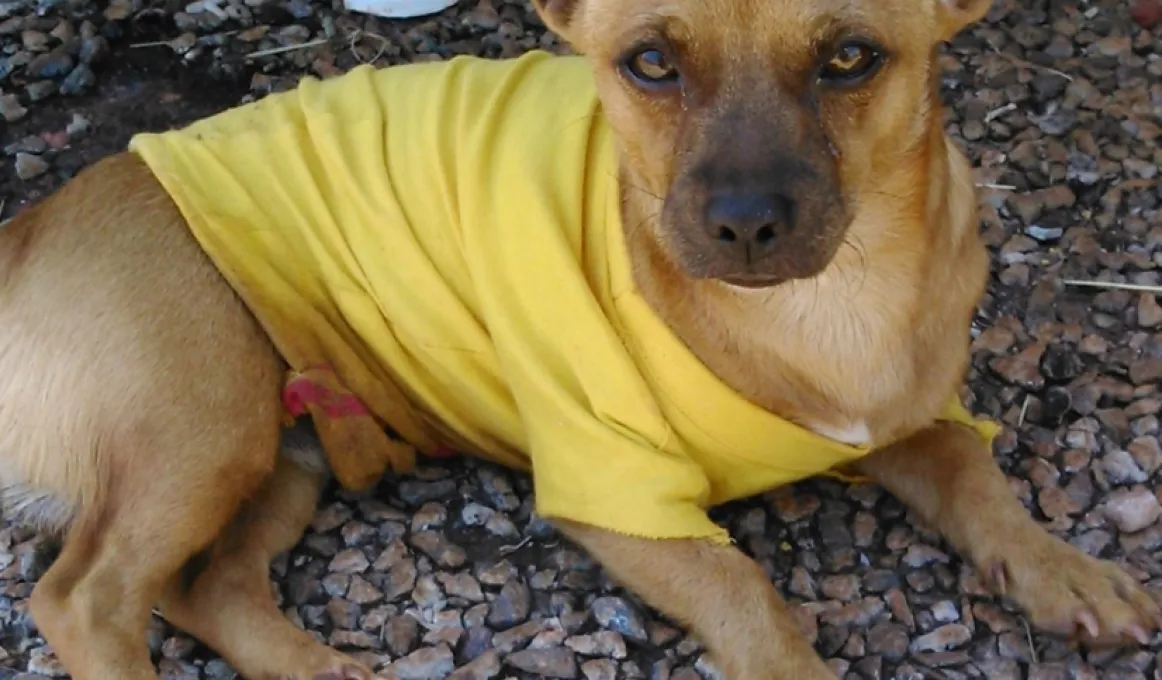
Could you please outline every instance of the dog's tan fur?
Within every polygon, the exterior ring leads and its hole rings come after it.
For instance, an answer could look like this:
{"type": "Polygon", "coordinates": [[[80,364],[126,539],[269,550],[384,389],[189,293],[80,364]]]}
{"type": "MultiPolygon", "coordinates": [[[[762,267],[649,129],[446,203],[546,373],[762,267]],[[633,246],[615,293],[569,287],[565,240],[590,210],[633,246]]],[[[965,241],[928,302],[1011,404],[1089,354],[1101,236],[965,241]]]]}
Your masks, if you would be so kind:
{"type": "MultiPolygon", "coordinates": [[[[589,56],[621,152],[627,237],[638,285],[655,310],[717,375],[759,405],[837,439],[885,446],[859,466],[931,522],[1042,627],[1070,634],[1079,624],[1102,639],[1142,638],[1155,624],[1158,608],[1130,576],[1049,536],[1023,511],[980,439],[961,426],[931,424],[967,366],[967,324],[987,278],[986,254],[978,239],[972,179],[966,160],[944,137],[935,89],[933,48],[986,11],[987,0],[541,0],[536,4],[549,25],[589,56]],[[710,189],[703,165],[726,170],[727,184],[774,182],[761,168],[766,153],[788,155],[821,178],[792,197],[817,208],[815,233],[788,236],[784,249],[759,264],[700,254],[698,203],[710,189]],[[893,56],[883,73],[853,91],[808,96],[813,56],[837,27],[869,31],[893,56]],[[681,94],[647,93],[630,85],[615,65],[623,52],[645,36],[676,44],[685,80],[681,94]],[[742,287],[724,282],[735,274],[783,280],[779,285],[742,287]]],[[[216,649],[247,678],[368,678],[370,671],[320,644],[285,620],[271,598],[266,566],[273,555],[294,545],[310,518],[325,476],[285,440],[279,452],[281,361],[251,315],[196,245],[172,202],[140,161],[125,154],[101,162],[0,231],[0,498],[25,519],[67,534],[63,552],[33,592],[32,615],[73,676],[81,680],[156,679],[145,645],[145,628],[151,607],[216,649]]],[[[714,653],[731,679],[834,677],[797,630],[761,569],[736,549],[698,541],[649,541],[565,523],[561,529],[647,602],[689,626],[714,653]]]]}

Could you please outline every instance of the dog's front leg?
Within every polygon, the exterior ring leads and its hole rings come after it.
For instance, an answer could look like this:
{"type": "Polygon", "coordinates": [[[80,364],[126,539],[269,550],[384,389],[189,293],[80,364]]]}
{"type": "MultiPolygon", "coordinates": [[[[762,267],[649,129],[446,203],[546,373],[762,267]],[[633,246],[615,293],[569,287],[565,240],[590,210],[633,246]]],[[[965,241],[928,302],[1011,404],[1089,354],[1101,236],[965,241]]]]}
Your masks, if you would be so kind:
{"type": "Polygon", "coordinates": [[[614,578],[653,607],[689,628],[712,654],[729,680],[836,680],[834,676],[801,633],[775,589],[760,567],[736,548],[698,540],[654,540],[631,537],[573,523],[560,522],[561,530],[598,560],[614,578]]]}
{"type": "Polygon", "coordinates": [[[971,560],[992,587],[1026,610],[1034,624],[1044,630],[1065,635],[1079,634],[1082,639],[1111,643],[1133,639],[1146,644],[1159,619],[1159,607],[1135,579],[1114,564],[1094,558],[1049,533],[1031,518],[1009,487],[1007,479],[978,435],[962,425],[943,423],[927,429],[898,444],[873,453],[859,463],[859,469],[905,502],[971,560]]]}

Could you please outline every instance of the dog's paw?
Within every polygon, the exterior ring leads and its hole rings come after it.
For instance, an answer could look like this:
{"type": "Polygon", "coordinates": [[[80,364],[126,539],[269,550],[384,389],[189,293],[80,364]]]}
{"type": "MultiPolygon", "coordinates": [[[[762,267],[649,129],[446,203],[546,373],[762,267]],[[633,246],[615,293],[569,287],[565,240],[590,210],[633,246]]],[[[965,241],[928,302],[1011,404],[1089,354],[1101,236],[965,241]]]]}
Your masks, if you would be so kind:
{"type": "Polygon", "coordinates": [[[1032,624],[1043,631],[1077,639],[1087,644],[1112,645],[1134,641],[1147,645],[1162,622],[1162,612],[1154,597],[1131,576],[1115,564],[1095,558],[1047,533],[1039,531],[1022,541],[1007,539],[1007,554],[986,561],[979,566],[995,591],[1010,599],[1025,610],[1032,624]]]}

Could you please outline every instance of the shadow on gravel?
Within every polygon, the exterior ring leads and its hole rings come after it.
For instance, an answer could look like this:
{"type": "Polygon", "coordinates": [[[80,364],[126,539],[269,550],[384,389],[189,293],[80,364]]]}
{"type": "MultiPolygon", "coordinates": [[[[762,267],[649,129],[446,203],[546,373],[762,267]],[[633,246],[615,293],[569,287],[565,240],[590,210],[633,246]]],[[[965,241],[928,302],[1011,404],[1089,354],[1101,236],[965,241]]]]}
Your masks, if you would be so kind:
{"type": "Polygon", "coordinates": [[[59,149],[52,162],[52,170],[30,181],[23,181],[13,172],[0,172],[0,200],[7,200],[0,217],[7,218],[43,198],[82,168],[104,157],[123,150],[133,134],[140,131],[158,131],[182,125],[237,104],[247,92],[247,83],[216,79],[180,64],[169,47],[132,48],[132,44],[148,42],[157,37],[141,34],[119,43],[108,58],[94,89],[84,96],[57,96],[37,104],[36,113],[12,125],[0,120],[0,148],[8,149],[14,145],[67,144],[59,149]],[[83,137],[71,139],[64,131],[76,113],[88,120],[90,129],[83,137]]]}

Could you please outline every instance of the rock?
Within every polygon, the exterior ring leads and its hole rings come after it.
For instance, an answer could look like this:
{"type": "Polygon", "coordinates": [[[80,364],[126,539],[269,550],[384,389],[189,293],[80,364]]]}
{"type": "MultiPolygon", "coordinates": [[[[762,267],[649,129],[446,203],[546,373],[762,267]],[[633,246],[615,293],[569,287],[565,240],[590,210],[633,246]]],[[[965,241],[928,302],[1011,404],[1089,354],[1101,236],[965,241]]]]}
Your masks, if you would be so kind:
{"type": "Polygon", "coordinates": [[[914,654],[928,652],[939,652],[960,647],[972,639],[972,632],[964,625],[957,623],[944,625],[912,641],[910,645],[910,651],[914,654]]]}
{"type": "Polygon", "coordinates": [[[1115,449],[1106,454],[1100,461],[1100,467],[1111,483],[1118,484],[1145,483],[1148,478],[1128,452],[1121,449],[1115,449]]]}
{"type": "Polygon", "coordinates": [[[459,597],[472,602],[480,602],[484,600],[484,595],[479,583],[471,574],[462,572],[454,574],[440,574],[438,578],[446,593],[450,597],[459,597]]]}
{"type": "Polygon", "coordinates": [[[29,84],[25,87],[25,91],[28,97],[31,102],[38,102],[50,97],[58,92],[59,88],[58,84],[54,81],[50,80],[41,80],[29,84]]]}
{"type": "Polygon", "coordinates": [[[41,55],[33,59],[26,67],[26,72],[31,78],[40,79],[53,79],[63,77],[72,71],[75,65],[73,57],[66,52],[58,49],[41,55]]]}
{"type": "Polygon", "coordinates": [[[908,653],[909,641],[907,629],[898,623],[884,621],[876,624],[868,631],[866,642],[869,651],[873,653],[894,661],[902,659],[908,653]]]}
{"type": "Polygon", "coordinates": [[[449,479],[444,479],[431,482],[426,482],[409,480],[400,483],[396,488],[401,499],[410,506],[420,506],[427,502],[434,501],[453,495],[456,491],[456,485],[454,481],[449,479]]]}
{"type": "Polygon", "coordinates": [[[413,590],[417,581],[417,572],[414,559],[404,559],[391,568],[386,586],[384,590],[386,598],[390,601],[394,601],[413,590]]]}
{"type": "Polygon", "coordinates": [[[484,626],[473,626],[468,629],[461,651],[462,656],[466,659],[472,660],[477,658],[492,648],[493,638],[493,632],[484,626]]]}
{"type": "Polygon", "coordinates": [[[78,113],[74,113],[72,118],[66,127],[66,133],[70,141],[76,141],[87,135],[91,128],[91,123],[89,119],[78,113]]]}
{"type": "Polygon", "coordinates": [[[16,95],[8,94],[4,95],[0,95],[0,115],[7,123],[14,123],[20,120],[27,114],[28,110],[20,104],[16,95]]]}
{"type": "Polygon", "coordinates": [[[96,76],[88,65],[84,64],[80,64],[70,72],[60,85],[59,92],[64,95],[73,95],[82,94],[90,90],[96,84],[96,76]]]}
{"type": "Polygon", "coordinates": [[[1162,306],[1159,305],[1156,298],[1153,294],[1144,294],[1139,297],[1137,309],[1138,322],[1139,326],[1146,328],[1155,328],[1162,325],[1162,306]]]}
{"type": "Polygon", "coordinates": [[[491,643],[501,654],[508,654],[527,644],[532,638],[540,632],[543,625],[542,621],[534,620],[513,627],[492,636],[491,643]]]}
{"type": "Polygon", "coordinates": [[[493,509],[478,503],[473,502],[465,505],[461,512],[461,520],[468,526],[484,526],[495,513],[493,509]]]}
{"type": "Polygon", "coordinates": [[[591,607],[595,619],[603,628],[614,631],[632,640],[642,643],[648,642],[649,637],[640,613],[620,597],[601,597],[594,601],[591,607]]]}
{"type": "Polygon", "coordinates": [[[46,648],[42,647],[33,651],[28,659],[27,670],[31,673],[52,678],[67,678],[69,676],[63,665],[57,657],[50,651],[46,648]]]}
{"type": "Polygon", "coordinates": [[[1041,356],[1044,350],[1044,345],[1035,344],[1014,355],[996,357],[990,361],[989,365],[996,374],[1011,384],[1028,389],[1038,391],[1043,388],[1045,379],[1040,370],[1040,364],[1041,356]]]}
{"type": "Polygon", "coordinates": [[[1162,507],[1153,492],[1143,488],[1137,488],[1132,490],[1121,489],[1114,492],[1102,507],[1104,513],[1122,532],[1132,533],[1143,530],[1156,522],[1162,514],[1162,507]]]}
{"type": "Polygon", "coordinates": [[[215,659],[206,663],[204,669],[204,673],[207,680],[237,680],[238,676],[236,672],[224,661],[219,659],[215,659]]]}
{"type": "Polygon", "coordinates": [[[47,172],[50,166],[41,156],[25,153],[17,153],[15,159],[15,172],[18,178],[25,181],[37,178],[47,172]]]}
{"type": "Polygon", "coordinates": [[[433,559],[442,567],[454,569],[462,567],[467,558],[464,549],[446,540],[442,532],[430,531],[425,531],[411,535],[411,545],[433,559]]]}
{"type": "Polygon", "coordinates": [[[490,680],[501,673],[501,663],[499,654],[492,649],[481,654],[448,676],[447,680],[490,680]]]}
{"type": "Polygon", "coordinates": [[[455,666],[453,654],[447,645],[442,644],[435,647],[422,648],[389,665],[388,670],[401,680],[441,680],[451,674],[455,666]]]}
{"type": "Polygon", "coordinates": [[[98,64],[104,60],[110,53],[110,49],[108,41],[103,36],[93,36],[82,40],[81,46],[79,54],[79,58],[83,64],[93,65],[98,64]]]}
{"type": "Polygon", "coordinates": [[[522,581],[515,579],[505,584],[499,595],[491,604],[487,622],[494,628],[503,630],[512,627],[528,618],[530,608],[531,596],[528,586],[522,581]]]}
{"type": "Polygon", "coordinates": [[[377,588],[361,577],[356,575],[351,577],[349,586],[346,595],[352,602],[361,605],[366,605],[373,604],[383,599],[383,593],[377,588]]]}
{"type": "Polygon", "coordinates": [[[581,672],[587,680],[616,680],[617,676],[617,664],[609,659],[592,659],[581,664],[581,672]]]}
{"type": "Polygon", "coordinates": [[[948,623],[960,620],[960,613],[955,604],[946,600],[933,604],[932,611],[933,618],[940,623],[948,623]]]}
{"type": "Polygon", "coordinates": [[[372,565],[361,548],[352,548],[340,552],[331,562],[329,566],[329,571],[348,574],[363,573],[372,565]]]}
{"type": "Polygon", "coordinates": [[[1162,18],[1162,3],[1157,0],[1135,0],[1131,9],[1131,16],[1136,23],[1142,28],[1148,30],[1154,28],[1162,18]]]}
{"type": "Polygon", "coordinates": [[[519,670],[541,676],[551,678],[573,679],[577,676],[578,667],[573,652],[565,648],[557,647],[542,649],[530,649],[512,653],[505,660],[507,664],[519,670]]]}
{"type": "Polygon", "coordinates": [[[620,659],[626,658],[627,652],[626,645],[621,635],[613,631],[600,631],[596,633],[571,637],[565,640],[565,645],[579,654],[587,656],[599,656],[620,659]]]}

